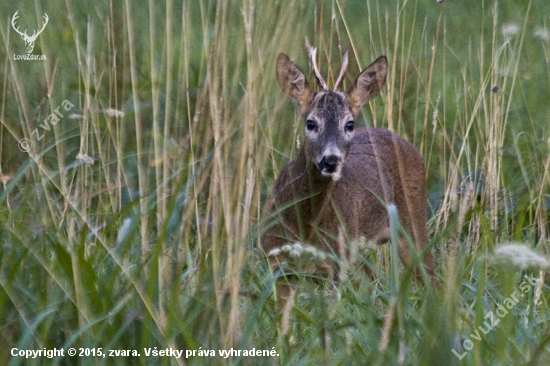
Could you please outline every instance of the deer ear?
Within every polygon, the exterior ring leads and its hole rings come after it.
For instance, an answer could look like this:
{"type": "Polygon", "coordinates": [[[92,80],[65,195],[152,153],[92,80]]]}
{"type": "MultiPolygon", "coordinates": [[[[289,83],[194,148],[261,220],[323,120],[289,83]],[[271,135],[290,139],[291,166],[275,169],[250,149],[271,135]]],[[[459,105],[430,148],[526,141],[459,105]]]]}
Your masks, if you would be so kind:
{"type": "Polygon", "coordinates": [[[352,107],[353,114],[356,116],[359,112],[360,108],[379,94],[385,82],[387,71],[387,60],[385,56],[381,56],[363,71],[357,78],[353,84],[347,91],[346,93],[352,107]]]}
{"type": "Polygon", "coordinates": [[[282,91],[297,103],[298,107],[303,114],[313,93],[305,76],[301,70],[291,61],[287,55],[280,53],[277,59],[276,72],[277,70],[277,78],[282,91]]]}

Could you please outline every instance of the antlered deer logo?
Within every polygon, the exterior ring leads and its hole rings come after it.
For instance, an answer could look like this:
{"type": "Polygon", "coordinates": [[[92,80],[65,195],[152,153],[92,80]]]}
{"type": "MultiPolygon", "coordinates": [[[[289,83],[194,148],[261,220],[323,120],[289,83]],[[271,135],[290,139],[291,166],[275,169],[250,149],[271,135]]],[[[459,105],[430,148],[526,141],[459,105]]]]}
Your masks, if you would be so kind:
{"type": "Polygon", "coordinates": [[[38,31],[35,30],[31,36],[26,35],[27,29],[23,32],[19,31],[19,27],[16,27],[16,20],[19,16],[17,10],[12,19],[11,23],[13,28],[17,33],[21,35],[25,43],[25,47],[28,54],[32,53],[36,40],[38,36],[44,29],[47,24],[49,19],[47,13],[43,16],[45,21],[41,29],[38,31]]]}

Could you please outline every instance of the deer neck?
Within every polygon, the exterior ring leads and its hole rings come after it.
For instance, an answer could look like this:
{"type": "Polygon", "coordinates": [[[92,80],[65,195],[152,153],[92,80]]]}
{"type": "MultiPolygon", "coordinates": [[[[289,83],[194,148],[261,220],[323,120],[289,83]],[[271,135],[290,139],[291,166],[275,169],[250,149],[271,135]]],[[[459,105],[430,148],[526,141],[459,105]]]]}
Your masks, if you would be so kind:
{"type": "Polygon", "coordinates": [[[306,151],[306,146],[302,146],[297,157],[296,158],[294,166],[294,172],[293,176],[301,181],[299,184],[303,184],[308,193],[312,206],[325,206],[327,198],[331,197],[331,193],[337,183],[331,178],[322,175],[318,168],[316,163],[310,158],[306,151]]]}
{"type": "MultiPolygon", "coordinates": [[[[301,186],[300,190],[304,196],[308,197],[308,199],[301,201],[299,205],[301,207],[302,217],[311,227],[318,227],[319,223],[332,208],[332,193],[337,183],[332,178],[323,176],[319,170],[316,163],[310,158],[306,151],[306,146],[303,146],[300,151],[295,161],[293,176],[299,186],[301,186]]],[[[310,230],[306,238],[306,242],[313,242],[316,234],[316,230],[310,230]]]]}

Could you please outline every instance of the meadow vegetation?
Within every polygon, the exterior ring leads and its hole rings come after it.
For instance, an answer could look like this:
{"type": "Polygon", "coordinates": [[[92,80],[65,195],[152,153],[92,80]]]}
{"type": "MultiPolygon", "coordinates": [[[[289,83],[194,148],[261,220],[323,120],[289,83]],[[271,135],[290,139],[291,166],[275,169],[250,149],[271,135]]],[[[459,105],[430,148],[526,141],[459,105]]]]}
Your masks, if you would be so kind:
{"type": "Polygon", "coordinates": [[[0,363],[11,365],[73,364],[288,365],[394,365],[546,365],[550,363],[550,291],[546,272],[549,249],[550,169],[550,5],[547,0],[512,1],[496,0],[436,0],[216,1],[78,1],[54,2],[38,0],[0,3],[0,363]],[[281,312],[274,296],[274,279],[257,247],[263,228],[263,208],[278,173],[293,158],[304,138],[304,127],[290,101],[281,93],[274,74],[277,53],[286,52],[314,81],[307,63],[305,39],[318,48],[318,64],[330,87],[338,74],[342,54],[349,49],[350,63],[344,87],[381,53],[389,58],[389,74],[382,94],[362,109],[359,125],[389,128],[413,143],[424,157],[429,191],[430,247],[436,259],[440,288],[418,282],[392,258],[392,245],[383,246],[369,260],[377,277],[356,284],[342,280],[337,291],[327,292],[322,280],[301,282],[302,294],[295,303],[287,336],[279,330],[281,312]],[[12,349],[95,348],[140,351],[140,357],[27,359],[9,356],[12,349]],[[13,54],[25,54],[24,44],[9,22],[17,10],[22,28],[32,30],[46,12],[51,20],[37,39],[33,53],[47,55],[47,61],[15,60],[13,54]],[[215,351],[217,356],[146,357],[144,348],[215,351]],[[218,350],[276,350],[276,357],[218,357],[218,350]],[[521,242],[508,251],[494,253],[497,246],[521,242]],[[23,137],[31,141],[27,152],[18,143],[23,137]],[[509,304],[506,314],[498,318],[499,305],[509,304]],[[57,108],[63,117],[50,118],[57,108]]]}

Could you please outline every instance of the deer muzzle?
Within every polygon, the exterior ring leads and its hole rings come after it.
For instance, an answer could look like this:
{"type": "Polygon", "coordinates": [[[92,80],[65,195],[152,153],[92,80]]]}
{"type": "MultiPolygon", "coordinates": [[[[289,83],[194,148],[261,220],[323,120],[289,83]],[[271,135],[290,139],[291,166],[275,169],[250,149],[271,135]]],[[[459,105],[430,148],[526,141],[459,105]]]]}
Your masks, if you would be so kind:
{"type": "Polygon", "coordinates": [[[331,177],[335,182],[339,179],[341,175],[342,164],[342,160],[341,156],[335,155],[328,155],[324,156],[318,164],[320,170],[323,176],[331,177]]]}

